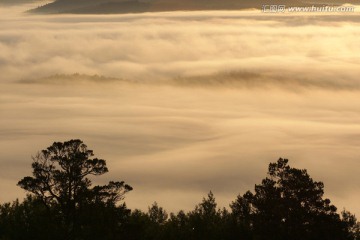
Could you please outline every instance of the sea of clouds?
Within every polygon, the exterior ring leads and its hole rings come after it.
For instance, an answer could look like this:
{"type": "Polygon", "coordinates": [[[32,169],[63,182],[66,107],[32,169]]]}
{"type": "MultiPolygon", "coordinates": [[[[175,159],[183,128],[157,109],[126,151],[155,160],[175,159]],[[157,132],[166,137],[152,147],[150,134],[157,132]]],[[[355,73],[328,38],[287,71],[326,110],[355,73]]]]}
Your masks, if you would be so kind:
{"type": "Polygon", "coordinates": [[[267,165],[281,157],[289,158],[292,166],[308,169],[314,180],[324,181],[326,195],[338,206],[360,214],[359,198],[360,136],[360,59],[359,55],[360,17],[357,13],[269,14],[254,11],[153,13],[118,15],[24,15],[24,7],[0,8],[0,61],[0,120],[1,202],[23,197],[25,192],[15,186],[18,180],[31,173],[31,155],[57,141],[64,141],[74,138],[81,138],[97,156],[107,160],[110,172],[99,178],[98,183],[119,179],[131,184],[135,189],[126,198],[127,206],[146,209],[154,200],[169,210],[192,209],[210,189],[214,192],[220,205],[225,207],[240,193],[250,190],[266,176],[267,165]]]}

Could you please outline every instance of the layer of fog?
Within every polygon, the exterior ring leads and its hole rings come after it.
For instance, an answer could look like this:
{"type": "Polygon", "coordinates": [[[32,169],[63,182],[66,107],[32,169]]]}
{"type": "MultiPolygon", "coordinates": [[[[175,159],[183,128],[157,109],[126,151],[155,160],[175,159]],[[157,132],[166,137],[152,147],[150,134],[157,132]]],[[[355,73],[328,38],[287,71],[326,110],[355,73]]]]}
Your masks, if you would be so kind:
{"type": "Polygon", "coordinates": [[[238,194],[250,189],[265,176],[268,163],[287,156],[295,167],[306,168],[314,178],[325,182],[326,193],[337,206],[359,213],[359,155],[360,116],[358,39],[360,35],[359,16],[355,14],[272,15],[248,12],[197,12],[191,13],[171,13],[112,16],[36,16],[7,14],[0,25],[0,147],[2,167],[0,173],[1,202],[24,196],[24,192],[15,186],[18,179],[30,174],[31,155],[57,141],[80,138],[100,157],[107,160],[111,172],[100,178],[100,183],[112,179],[124,180],[136,189],[126,197],[127,205],[144,209],[154,201],[170,210],[191,209],[209,190],[213,190],[221,206],[227,206],[238,194]]]}
{"type": "Polygon", "coordinates": [[[350,13],[343,17],[339,15],[304,16],[295,14],[280,15],[256,13],[211,12],[206,14],[184,13],[145,14],[139,17],[135,15],[115,16],[30,16],[9,18],[0,27],[0,69],[6,81],[28,78],[45,77],[55,74],[72,74],[76,72],[147,81],[169,80],[169,78],[216,74],[223,71],[249,72],[259,74],[269,74],[275,77],[308,79],[315,82],[326,82],[354,86],[358,86],[359,60],[358,53],[360,49],[357,39],[359,35],[358,22],[360,18],[357,13],[350,13]]]}

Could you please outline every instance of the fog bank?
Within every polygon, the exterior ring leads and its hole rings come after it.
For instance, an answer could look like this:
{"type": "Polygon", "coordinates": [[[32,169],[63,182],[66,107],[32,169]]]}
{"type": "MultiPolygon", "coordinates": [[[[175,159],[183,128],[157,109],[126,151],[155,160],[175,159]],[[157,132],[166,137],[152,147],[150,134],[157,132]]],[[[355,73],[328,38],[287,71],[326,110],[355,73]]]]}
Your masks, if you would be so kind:
{"type": "Polygon", "coordinates": [[[270,15],[258,12],[206,12],[95,16],[44,16],[22,15],[18,10],[6,15],[0,25],[0,131],[1,191],[0,202],[9,201],[24,196],[24,192],[15,186],[18,180],[31,173],[31,155],[57,141],[64,141],[74,138],[81,138],[97,156],[107,160],[110,172],[99,178],[98,183],[114,179],[124,180],[135,188],[126,198],[127,206],[145,209],[154,201],[172,211],[192,208],[211,189],[221,206],[226,206],[240,193],[251,189],[265,177],[268,163],[283,157],[289,158],[291,166],[308,169],[313,179],[324,181],[326,194],[340,210],[344,207],[360,215],[359,173],[360,110],[359,83],[359,16],[355,14],[296,14],[270,15]]]}

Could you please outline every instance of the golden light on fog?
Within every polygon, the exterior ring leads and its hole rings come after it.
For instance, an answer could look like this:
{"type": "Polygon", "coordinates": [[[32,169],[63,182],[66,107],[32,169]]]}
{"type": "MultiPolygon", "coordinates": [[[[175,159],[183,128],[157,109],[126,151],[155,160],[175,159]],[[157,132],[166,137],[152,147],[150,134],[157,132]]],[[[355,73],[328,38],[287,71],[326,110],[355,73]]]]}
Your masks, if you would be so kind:
{"type": "Polygon", "coordinates": [[[57,141],[80,138],[100,157],[107,160],[111,172],[99,180],[123,179],[136,189],[127,196],[126,201],[129,207],[145,208],[156,200],[168,210],[190,209],[211,189],[222,206],[227,206],[238,194],[250,189],[264,177],[268,163],[280,157],[288,157],[294,166],[307,169],[314,179],[324,181],[326,193],[340,209],[344,207],[359,214],[359,168],[360,114],[358,37],[360,33],[359,16],[334,14],[290,15],[265,15],[258,12],[199,12],[185,13],[171,13],[133,15],[79,16],[25,16],[7,15],[5,24],[0,24],[0,92],[1,170],[1,201],[9,201],[24,194],[16,185],[19,179],[30,173],[31,155],[57,141]]]}

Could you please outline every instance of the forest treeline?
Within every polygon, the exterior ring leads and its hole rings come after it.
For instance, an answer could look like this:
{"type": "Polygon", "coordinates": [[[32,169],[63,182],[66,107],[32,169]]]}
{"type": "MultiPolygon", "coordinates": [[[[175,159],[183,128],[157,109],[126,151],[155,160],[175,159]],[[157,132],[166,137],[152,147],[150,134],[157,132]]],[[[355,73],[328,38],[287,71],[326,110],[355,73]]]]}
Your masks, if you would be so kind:
{"type": "Polygon", "coordinates": [[[111,181],[106,185],[94,186],[89,178],[92,175],[102,175],[108,171],[105,160],[92,157],[95,155],[81,140],[71,140],[66,142],[56,142],[33,157],[32,176],[25,177],[19,181],[18,186],[30,192],[24,200],[0,204],[0,240],[44,239],[90,240],[94,239],[113,240],[117,239],[134,240],[169,240],[173,239],[202,240],[360,240],[360,226],[355,216],[344,209],[340,214],[330,200],[324,197],[324,184],[313,180],[305,170],[293,168],[288,164],[288,160],[280,158],[277,162],[269,164],[267,175],[260,184],[255,185],[255,189],[237,196],[228,208],[219,209],[212,191],[192,210],[187,212],[181,211],[169,214],[155,202],[147,211],[129,209],[123,201],[126,193],[132,190],[131,186],[122,181],[111,181]]]}

